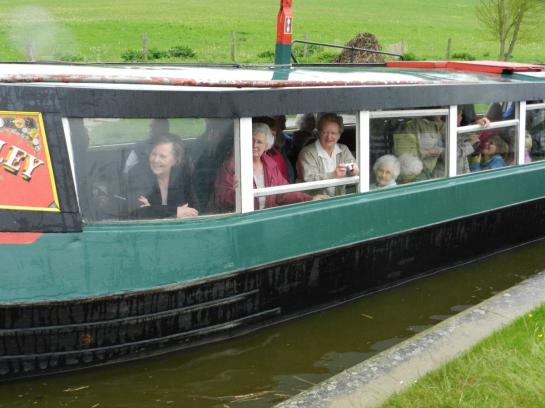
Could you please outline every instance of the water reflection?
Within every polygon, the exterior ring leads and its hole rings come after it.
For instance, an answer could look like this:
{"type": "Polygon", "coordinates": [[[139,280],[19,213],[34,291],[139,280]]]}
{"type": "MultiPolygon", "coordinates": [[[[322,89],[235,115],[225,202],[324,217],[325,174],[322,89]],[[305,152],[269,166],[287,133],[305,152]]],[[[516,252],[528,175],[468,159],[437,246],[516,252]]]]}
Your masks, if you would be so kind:
{"type": "Polygon", "coordinates": [[[0,385],[0,407],[20,408],[35,407],[115,407],[126,408],[185,407],[198,408],[223,407],[269,407],[401,341],[545,268],[545,243],[537,243],[478,263],[462,267],[370,296],[334,309],[289,322],[229,341],[151,359],[88,371],[8,384],[0,385]]]}

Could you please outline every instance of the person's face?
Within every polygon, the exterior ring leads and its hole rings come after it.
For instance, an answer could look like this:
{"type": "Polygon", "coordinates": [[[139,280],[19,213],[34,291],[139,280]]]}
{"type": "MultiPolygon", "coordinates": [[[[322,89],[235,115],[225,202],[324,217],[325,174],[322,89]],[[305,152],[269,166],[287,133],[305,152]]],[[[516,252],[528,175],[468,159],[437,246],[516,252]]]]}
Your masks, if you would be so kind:
{"type": "Polygon", "coordinates": [[[176,164],[176,160],[172,143],[164,143],[155,146],[151,152],[149,158],[150,167],[152,171],[156,176],[160,176],[169,175],[172,168],[176,164]]]}
{"type": "Polygon", "coordinates": [[[383,187],[388,185],[395,177],[393,170],[387,165],[385,164],[381,164],[377,169],[375,174],[376,178],[377,185],[378,185],[383,187]]]}
{"type": "Polygon", "coordinates": [[[319,139],[321,146],[327,151],[332,151],[335,145],[338,141],[340,137],[340,129],[338,124],[334,122],[325,122],[320,130],[319,139]]]}
{"type": "Polygon", "coordinates": [[[497,147],[494,141],[495,140],[490,140],[486,141],[482,150],[482,153],[487,156],[491,156],[497,153],[497,147]]]}
{"type": "Polygon", "coordinates": [[[258,160],[267,149],[267,144],[266,137],[264,134],[260,133],[254,133],[252,137],[253,145],[253,150],[252,148],[253,157],[258,160]]]}

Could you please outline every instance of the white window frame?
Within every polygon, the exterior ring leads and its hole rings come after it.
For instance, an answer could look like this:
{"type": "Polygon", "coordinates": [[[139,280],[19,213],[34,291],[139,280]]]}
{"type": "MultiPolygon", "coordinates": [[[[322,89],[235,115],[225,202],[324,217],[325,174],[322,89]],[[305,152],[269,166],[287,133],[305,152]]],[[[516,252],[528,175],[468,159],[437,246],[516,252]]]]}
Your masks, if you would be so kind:
{"type": "Polygon", "coordinates": [[[458,175],[457,163],[458,165],[458,136],[457,132],[458,126],[457,120],[458,116],[458,105],[452,105],[449,107],[448,120],[447,142],[446,145],[447,151],[445,156],[447,161],[445,168],[446,168],[446,177],[452,177],[458,175]]]}
{"type": "Polygon", "coordinates": [[[239,182],[236,191],[236,213],[247,213],[254,210],[253,179],[252,139],[252,118],[246,117],[235,121],[235,158],[236,178],[239,182]]]}
{"type": "Polygon", "coordinates": [[[357,117],[356,149],[357,157],[356,157],[360,171],[359,175],[360,179],[357,185],[357,193],[370,191],[370,118],[371,120],[370,111],[359,111],[357,117]]]}
{"type": "MultiPolygon", "coordinates": [[[[346,185],[356,185],[356,191],[360,192],[362,188],[360,184],[361,178],[361,170],[365,168],[368,174],[368,165],[369,159],[367,154],[367,159],[362,161],[361,157],[364,157],[361,152],[368,145],[369,135],[368,127],[369,123],[367,120],[367,145],[365,142],[365,130],[362,130],[361,123],[366,123],[361,121],[361,113],[357,115],[356,124],[356,158],[360,171],[360,175],[340,178],[321,180],[309,182],[305,182],[253,189],[253,169],[251,153],[251,118],[245,118],[250,120],[250,127],[249,131],[250,147],[249,167],[251,172],[252,199],[251,204],[252,210],[254,203],[253,198],[285,193],[306,191],[346,185]],[[362,141],[362,133],[363,135],[363,144],[362,141]]],[[[242,206],[242,213],[251,211],[251,210],[246,211],[242,206]]],[[[367,189],[363,191],[369,190],[367,177],[367,189]]],[[[241,187],[246,185],[241,182],[241,187]]],[[[240,164],[237,161],[237,169],[240,164]]]]}
{"type": "Polygon", "coordinates": [[[525,147],[526,125],[526,101],[515,102],[515,116],[519,122],[517,126],[517,139],[515,157],[515,164],[525,164],[525,147]]]}

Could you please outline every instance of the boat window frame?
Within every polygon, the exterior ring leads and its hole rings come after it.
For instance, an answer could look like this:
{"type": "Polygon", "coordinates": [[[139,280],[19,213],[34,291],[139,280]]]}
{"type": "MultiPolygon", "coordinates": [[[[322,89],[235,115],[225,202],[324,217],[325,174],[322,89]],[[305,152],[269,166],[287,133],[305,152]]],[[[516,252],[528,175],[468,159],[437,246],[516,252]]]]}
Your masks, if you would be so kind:
{"type": "Polygon", "coordinates": [[[237,213],[246,213],[258,210],[254,208],[254,199],[260,197],[264,197],[272,195],[313,190],[320,188],[341,186],[348,185],[356,185],[356,193],[369,191],[368,168],[369,158],[367,154],[363,154],[365,148],[369,146],[369,121],[361,117],[362,111],[355,111],[356,115],[356,127],[355,131],[356,139],[356,162],[360,170],[360,175],[340,178],[288,184],[284,185],[260,188],[253,188],[252,141],[252,118],[248,117],[239,119],[238,132],[235,129],[235,156],[237,172],[237,179],[240,180],[240,187],[237,191],[237,213]],[[367,183],[361,186],[362,174],[362,169],[365,169],[367,174],[367,183]],[[361,125],[367,122],[367,132],[361,125]],[[239,193],[241,198],[240,207],[238,202],[239,193]],[[367,155],[367,159],[362,159],[367,155]]]}
{"type": "MultiPolygon", "coordinates": [[[[356,176],[307,182],[303,182],[263,188],[253,188],[252,146],[252,116],[233,118],[234,134],[234,154],[236,178],[240,181],[236,191],[236,209],[230,215],[251,213],[258,210],[253,207],[255,198],[284,193],[306,191],[320,188],[347,185],[356,185],[356,194],[370,192],[370,132],[372,119],[395,118],[408,118],[432,116],[445,116],[447,128],[445,134],[445,176],[426,181],[442,180],[463,174],[457,174],[457,139],[460,134],[485,130],[505,128],[516,126],[517,130],[517,139],[514,165],[524,164],[524,139],[525,131],[526,111],[531,110],[545,109],[545,103],[528,104],[524,101],[517,101],[515,105],[515,119],[505,120],[493,122],[486,126],[475,124],[457,127],[457,105],[450,105],[445,108],[433,108],[378,110],[361,110],[355,111],[356,119],[356,161],[360,169],[360,174],[356,176]]],[[[75,164],[68,116],[62,116],[62,125],[66,140],[73,182],[76,186],[75,164]]],[[[136,221],[134,220],[110,220],[116,222],[136,221]]],[[[79,207],[81,211],[77,189],[75,189],[79,207]]],[[[229,214],[208,214],[212,216],[229,214]]],[[[472,174],[468,173],[463,176],[472,174]]]]}
{"type": "MultiPolygon", "coordinates": [[[[525,109],[523,109],[521,105],[521,111],[524,110],[524,136],[526,136],[526,116],[529,111],[541,110],[545,110],[545,101],[542,102],[534,103],[530,103],[525,102],[525,109]]],[[[524,150],[525,137],[523,137],[521,143],[524,143],[522,144],[524,150]]],[[[541,162],[544,160],[538,160],[538,162],[541,161],[541,162]]],[[[524,162],[524,155],[523,157],[523,164],[524,162]]],[[[526,164],[531,164],[532,162],[528,163],[526,164]]]]}

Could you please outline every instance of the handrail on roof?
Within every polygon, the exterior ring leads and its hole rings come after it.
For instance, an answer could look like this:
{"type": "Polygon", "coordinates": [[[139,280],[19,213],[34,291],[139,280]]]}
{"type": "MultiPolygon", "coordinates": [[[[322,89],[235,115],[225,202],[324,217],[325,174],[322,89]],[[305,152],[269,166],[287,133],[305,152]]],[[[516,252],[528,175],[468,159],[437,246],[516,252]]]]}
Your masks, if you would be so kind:
{"type": "MultiPolygon", "coordinates": [[[[311,45],[320,45],[318,46],[337,48],[351,50],[352,54],[356,51],[360,51],[367,52],[375,54],[387,55],[397,57],[401,59],[404,57],[400,54],[394,53],[374,50],[362,48],[351,46],[340,45],[336,44],[324,43],[312,41],[302,40],[293,40],[291,44],[299,43],[311,45]]],[[[298,65],[298,61],[292,51],[291,56],[293,61],[298,65]]]]}

